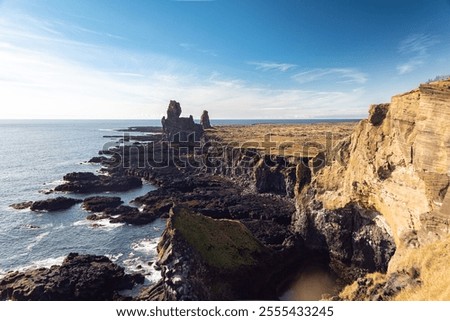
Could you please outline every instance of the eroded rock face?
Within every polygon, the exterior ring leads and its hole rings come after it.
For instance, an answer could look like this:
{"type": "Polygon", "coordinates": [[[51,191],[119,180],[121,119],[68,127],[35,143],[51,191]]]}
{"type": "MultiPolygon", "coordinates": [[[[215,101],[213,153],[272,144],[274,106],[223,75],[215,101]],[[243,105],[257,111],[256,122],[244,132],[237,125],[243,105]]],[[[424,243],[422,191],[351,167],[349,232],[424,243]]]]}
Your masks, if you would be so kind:
{"type": "Polygon", "coordinates": [[[140,275],[126,275],[123,268],[111,262],[107,257],[91,255],[79,255],[76,253],[70,253],[64,261],[61,266],[55,266],[22,272],[12,272],[6,275],[0,282],[0,300],[7,300],[107,300],[120,299],[118,291],[126,289],[131,289],[135,283],[142,283],[145,279],[140,275]]]}
{"type": "Polygon", "coordinates": [[[386,272],[389,262],[396,249],[390,230],[382,216],[377,211],[364,209],[357,204],[349,204],[343,208],[332,210],[323,209],[319,203],[311,204],[311,208],[305,208],[300,220],[296,221],[295,227],[306,242],[306,246],[311,250],[329,255],[332,267],[342,279],[350,281],[368,272],[380,271],[386,272]]]}
{"type": "MultiPolygon", "coordinates": [[[[422,85],[417,89],[401,95],[394,96],[390,104],[376,105],[372,106],[368,120],[361,121],[349,139],[334,154],[328,155],[331,166],[327,166],[318,173],[311,184],[311,196],[327,210],[335,210],[343,208],[348,204],[354,202],[365,208],[373,208],[385,218],[392,231],[392,235],[397,245],[408,245],[415,246],[429,237],[446,231],[449,222],[450,214],[445,205],[450,178],[450,80],[446,80],[422,85]]],[[[301,197],[298,203],[300,209],[297,219],[301,219],[301,209],[312,207],[307,203],[312,201],[301,197]]]]}
{"type": "Polygon", "coordinates": [[[172,141],[186,142],[193,141],[199,141],[201,136],[203,132],[203,126],[194,122],[192,115],[188,117],[180,117],[182,111],[179,103],[174,100],[171,100],[168,107],[167,112],[167,118],[164,116],[161,121],[164,133],[167,140],[172,141]]]}
{"type": "Polygon", "coordinates": [[[294,252],[301,253],[301,244],[292,241],[283,253],[276,253],[263,245],[252,234],[241,222],[233,220],[218,220],[197,214],[184,207],[175,206],[172,210],[166,228],[158,245],[158,252],[159,258],[157,264],[161,267],[163,280],[157,284],[144,291],[138,299],[143,300],[233,300],[256,299],[274,299],[277,276],[283,273],[283,267],[289,266],[295,258],[294,252]],[[293,249],[296,246],[295,251],[289,252],[288,248],[293,249]]]}
{"type": "MultiPolygon", "coordinates": [[[[328,250],[335,268],[339,272],[339,265],[361,268],[361,273],[353,275],[354,279],[364,274],[364,270],[385,272],[389,267],[390,260],[395,251],[407,247],[415,247],[433,240],[448,231],[450,214],[448,210],[448,190],[450,173],[450,80],[422,85],[414,91],[393,97],[390,104],[372,105],[367,119],[360,122],[351,136],[340,143],[327,157],[327,165],[318,171],[307,186],[297,194],[297,210],[293,222],[294,229],[304,236],[306,247],[328,250]]],[[[403,276],[390,273],[393,279],[371,289],[369,284],[361,281],[361,296],[373,290],[373,297],[388,298],[391,294],[391,283],[403,276]]]]}

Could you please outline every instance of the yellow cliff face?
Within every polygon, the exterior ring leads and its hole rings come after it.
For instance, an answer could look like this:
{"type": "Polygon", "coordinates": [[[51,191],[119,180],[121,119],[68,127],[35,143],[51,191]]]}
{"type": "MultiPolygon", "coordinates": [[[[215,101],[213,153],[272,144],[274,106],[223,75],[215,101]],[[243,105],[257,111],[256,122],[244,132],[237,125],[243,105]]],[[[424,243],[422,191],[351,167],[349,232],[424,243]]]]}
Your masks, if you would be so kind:
{"type": "Polygon", "coordinates": [[[398,248],[405,246],[417,246],[432,239],[437,235],[448,232],[450,201],[447,191],[450,180],[450,80],[446,80],[422,85],[417,89],[407,93],[393,97],[390,104],[376,105],[371,106],[368,119],[361,121],[348,140],[348,151],[335,151],[332,164],[322,169],[316,176],[311,185],[317,188],[316,198],[321,201],[326,209],[334,209],[341,208],[350,202],[358,202],[369,208],[374,208],[383,215],[391,229],[398,248]],[[342,154],[346,155],[343,159],[339,159],[342,154]]]}

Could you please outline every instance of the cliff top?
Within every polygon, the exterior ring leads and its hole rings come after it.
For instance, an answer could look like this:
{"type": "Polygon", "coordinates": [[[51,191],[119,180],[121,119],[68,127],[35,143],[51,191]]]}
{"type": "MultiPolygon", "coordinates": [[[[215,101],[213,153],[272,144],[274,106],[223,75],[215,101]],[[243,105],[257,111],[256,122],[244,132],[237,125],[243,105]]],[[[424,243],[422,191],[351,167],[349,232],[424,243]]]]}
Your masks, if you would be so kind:
{"type": "Polygon", "coordinates": [[[221,269],[226,269],[233,270],[245,266],[256,264],[258,256],[267,250],[260,242],[256,240],[248,229],[241,223],[237,221],[225,220],[218,220],[194,213],[187,209],[182,207],[174,207],[172,210],[172,216],[173,226],[183,237],[200,255],[209,266],[221,269]]]}
{"type": "Polygon", "coordinates": [[[309,124],[259,124],[249,125],[219,126],[206,130],[205,134],[209,140],[213,140],[238,147],[254,148],[260,150],[265,154],[278,155],[302,157],[314,157],[320,152],[326,150],[327,146],[334,146],[342,139],[350,135],[357,123],[356,119],[354,122],[323,123],[309,124]]]}

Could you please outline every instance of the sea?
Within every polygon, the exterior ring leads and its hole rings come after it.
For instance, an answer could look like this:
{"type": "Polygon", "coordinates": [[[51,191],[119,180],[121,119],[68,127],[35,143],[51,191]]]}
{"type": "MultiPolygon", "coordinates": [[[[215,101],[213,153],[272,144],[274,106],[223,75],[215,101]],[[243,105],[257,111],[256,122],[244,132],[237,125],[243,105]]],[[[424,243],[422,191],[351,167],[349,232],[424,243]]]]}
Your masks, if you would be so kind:
{"type": "MultiPolygon", "coordinates": [[[[145,275],[148,283],[156,282],[160,277],[160,272],[154,269],[157,243],[165,226],[165,219],[158,219],[149,225],[135,226],[124,224],[112,224],[105,220],[92,222],[85,219],[88,213],[78,204],[65,211],[36,213],[29,210],[15,210],[9,206],[17,202],[41,200],[59,195],[43,193],[61,183],[65,173],[81,171],[97,172],[101,166],[87,163],[90,158],[117,139],[103,137],[122,135],[117,129],[142,126],[160,126],[160,120],[0,120],[0,215],[0,278],[9,271],[51,266],[55,264],[60,264],[69,253],[92,254],[108,256],[112,261],[124,267],[127,272],[140,272],[145,275]]],[[[264,123],[288,124],[346,121],[344,120],[311,120],[220,120],[212,121],[212,125],[240,125],[264,123]]],[[[70,195],[70,197],[83,198],[94,195],[120,196],[126,205],[135,198],[155,189],[151,184],[145,182],[142,187],[126,192],[97,194],[70,195]]]]}

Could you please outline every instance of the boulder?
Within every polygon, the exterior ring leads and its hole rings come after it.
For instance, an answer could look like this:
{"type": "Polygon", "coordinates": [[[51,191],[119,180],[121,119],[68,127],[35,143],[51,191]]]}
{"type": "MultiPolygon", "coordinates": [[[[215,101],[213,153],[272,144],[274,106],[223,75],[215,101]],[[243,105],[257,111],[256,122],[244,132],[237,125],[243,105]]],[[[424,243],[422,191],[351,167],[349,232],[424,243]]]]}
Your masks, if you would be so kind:
{"type": "Polygon", "coordinates": [[[53,266],[49,268],[42,268],[21,272],[10,272],[4,278],[0,280],[0,300],[31,300],[35,301],[48,300],[91,300],[106,300],[123,299],[118,293],[119,290],[130,289],[138,282],[142,283],[144,278],[140,275],[129,275],[125,273],[123,268],[111,262],[110,259],[104,256],[88,255],[80,255],[76,253],[70,253],[60,266],[53,266]]]}
{"type": "Polygon", "coordinates": [[[67,209],[78,203],[80,203],[83,201],[81,199],[77,199],[64,197],[56,197],[58,198],[53,198],[45,200],[40,201],[36,201],[29,207],[33,211],[50,211],[48,212],[63,210],[67,209]]]}
{"type": "Polygon", "coordinates": [[[97,196],[92,196],[94,197],[89,197],[83,200],[83,208],[89,211],[94,212],[101,212],[105,210],[106,209],[114,208],[122,204],[123,202],[120,197],[97,196]]]}

